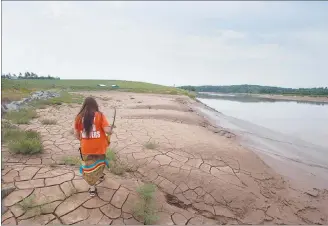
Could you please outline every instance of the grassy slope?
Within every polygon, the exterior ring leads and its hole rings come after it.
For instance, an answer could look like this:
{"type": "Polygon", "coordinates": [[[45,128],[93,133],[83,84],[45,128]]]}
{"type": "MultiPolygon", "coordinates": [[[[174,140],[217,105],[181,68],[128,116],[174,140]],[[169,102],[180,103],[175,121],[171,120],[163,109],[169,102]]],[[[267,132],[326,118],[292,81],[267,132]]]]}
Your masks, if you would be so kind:
{"type": "Polygon", "coordinates": [[[171,87],[153,84],[141,82],[124,81],[106,80],[39,80],[12,80],[2,79],[2,99],[7,98],[11,100],[16,100],[28,95],[31,91],[46,89],[58,89],[71,91],[86,90],[112,90],[111,85],[119,85],[119,91],[124,91],[144,93],[176,94],[188,95],[192,97],[191,93],[184,90],[173,87],[171,87]],[[98,87],[97,84],[104,84],[108,87],[98,87]],[[12,98],[14,93],[15,98],[12,98]]]}

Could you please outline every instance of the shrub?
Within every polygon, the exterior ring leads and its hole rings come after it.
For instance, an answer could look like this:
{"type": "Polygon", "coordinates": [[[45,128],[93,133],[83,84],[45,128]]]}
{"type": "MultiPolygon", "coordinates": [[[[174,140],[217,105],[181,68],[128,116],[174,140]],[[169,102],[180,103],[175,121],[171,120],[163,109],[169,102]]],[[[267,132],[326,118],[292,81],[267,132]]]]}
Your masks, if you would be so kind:
{"type": "Polygon", "coordinates": [[[152,184],[145,184],[138,188],[137,187],[137,191],[139,195],[140,199],[140,200],[136,205],[134,211],[135,216],[143,220],[144,224],[147,225],[153,224],[158,220],[158,216],[156,214],[156,208],[154,202],[154,193],[156,190],[156,186],[152,184]]]}
{"type": "Polygon", "coordinates": [[[126,165],[117,159],[116,154],[113,150],[109,149],[106,152],[106,158],[109,162],[110,171],[114,174],[117,175],[123,175],[127,170],[127,169],[126,165]]]}
{"type": "Polygon", "coordinates": [[[41,142],[41,138],[39,133],[35,131],[29,130],[25,131],[17,128],[8,128],[2,127],[2,138],[4,142],[8,143],[9,150],[14,153],[28,154],[32,154],[39,153],[43,151],[43,147],[41,142]]]}
{"type": "Polygon", "coordinates": [[[116,155],[114,151],[112,149],[108,148],[106,152],[106,158],[109,162],[113,161],[116,161],[116,155]]]}
{"type": "Polygon", "coordinates": [[[151,201],[153,198],[153,194],[156,190],[156,186],[153,184],[145,184],[137,188],[137,191],[140,197],[147,202],[151,201]]]}
{"type": "Polygon", "coordinates": [[[63,104],[63,103],[70,104],[76,103],[81,104],[83,100],[83,98],[81,95],[73,94],[67,93],[69,92],[62,91],[61,93],[60,91],[60,95],[61,96],[52,98],[45,100],[40,100],[34,101],[30,104],[34,107],[37,108],[46,108],[46,106],[59,106],[63,104]]]}
{"type": "Polygon", "coordinates": [[[42,144],[39,139],[33,138],[28,138],[28,139],[13,141],[9,144],[9,150],[15,153],[26,154],[34,154],[39,153],[43,151],[43,147],[42,144]]]}
{"type": "Polygon", "coordinates": [[[13,111],[6,113],[5,118],[12,121],[13,123],[20,124],[28,124],[30,121],[31,120],[38,117],[37,114],[37,113],[34,109],[28,108],[26,109],[21,109],[18,111],[13,111]]]}
{"type": "Polygon", "coordinates": [[[4,129],[14,129],[19,128],[11,123],[9,122],[11,121],[3,120],[1,122],[1,128],[4,129]]]}

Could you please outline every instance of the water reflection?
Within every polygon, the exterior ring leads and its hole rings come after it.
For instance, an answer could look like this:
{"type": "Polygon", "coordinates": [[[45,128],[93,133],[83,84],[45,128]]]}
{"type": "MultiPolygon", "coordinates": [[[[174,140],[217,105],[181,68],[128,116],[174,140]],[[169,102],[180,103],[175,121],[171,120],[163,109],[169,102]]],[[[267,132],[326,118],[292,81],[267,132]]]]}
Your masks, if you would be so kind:
{"type": "Polygon", "coordinates": [[[247,95],[226,96],[222,95],[218,96],[208,95],[201,94],[202,98],[196,98],[201,102],[225,115],[253,123],[280,133],[286,134],[320,146],[326,147],[328,153],[328,143],[327,139],[328,135],[328,104],[308,101],[295,101],[277,100],[269,99],[247,95]]]}

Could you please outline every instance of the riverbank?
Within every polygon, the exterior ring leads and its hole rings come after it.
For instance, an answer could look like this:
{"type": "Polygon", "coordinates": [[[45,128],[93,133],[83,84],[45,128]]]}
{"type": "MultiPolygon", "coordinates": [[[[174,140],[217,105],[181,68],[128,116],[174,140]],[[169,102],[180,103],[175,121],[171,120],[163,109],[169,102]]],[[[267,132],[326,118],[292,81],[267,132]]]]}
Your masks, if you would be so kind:
{"type": "Polygon", "coordinates": [[[324,96],[320,97],[318,96],[314,97],[310,96],[301,96],[283,95],[278,95],[260,94],[252,94],[253,96],[270,99],[275,100],[281,100],[296,101],[313,102],[323,102],[328,103],[328,96],[324,96]]]}
{"type": "Polygon", "coordinates": [[[323,146],[318,145],[311,143],[290,135],[281,133],[265,127],[255,124],[255,122],[247,121],[224,114],[206,105],[204,108],[202,103],[197,107],[211,122],[213,124],[228,129],[237,136],[239,143],[255,152],[270,166],[275,170],[294,183],[301,183],[305,186],[315,188],[328,189],[328,172],[327,149],[323,146]]]}
{"type": "Polygon", "coordinates": [[[112,92],[93,92],[78,92],[85,96],[95,96],[102,112],[112,121],[114,106],[117,111],[115,132],[112,138],[111,148],[120,160],[134,169],[121,176],[114,176],[106,171],[106,180],[101,187],[99,196],[96,202],[89,201],[87,191],[76,169],[59,166],[63,158],[69,156],[78,157],[77,149],[79,144],[75,141],[70,126],[81,105],[76,104],[53,106],[38,110],[39,118],[32,120],[30,125],[20,126],[25,129],[33,129],[40,132],[45,146],[45,152],[36,156],[16,156],[9,153],[6,149],[2,150],[5,167],[3,171],[4,184],[13,184],[17,189],[4,200],[10,211],[6,213],[7,220],[11,219],[10,223],[29,219],[30,223],[41,217],[17,211],[16,203],[33,193],[38,199],[41,194],[42,205],[57,203],[52,212],[48,210],[47,217],[53,221],[69,224],[78,223],[93,223],[92,219],[104,219],[117,224],[138,223],[129,205],[135,202],[133,189],[137,183],[148,182],[156,184],[160,191],[156,197],[159,219],[155,224],[307,224],[328,224],[328,210],[326,204],[328,197],[328,190],[296,187],[286,180],[251,150],[240,145],[238,135],[222,126],[215,126],[211,120],[207,120],[198,108],[206,108],[202,104],[185,96],[112,92]],[[56,125],[43,125],[41,121],[48,118],[56,121],[56,125]],[[78,191],[72,195],[65,191],[71,187],[78,191]]]}

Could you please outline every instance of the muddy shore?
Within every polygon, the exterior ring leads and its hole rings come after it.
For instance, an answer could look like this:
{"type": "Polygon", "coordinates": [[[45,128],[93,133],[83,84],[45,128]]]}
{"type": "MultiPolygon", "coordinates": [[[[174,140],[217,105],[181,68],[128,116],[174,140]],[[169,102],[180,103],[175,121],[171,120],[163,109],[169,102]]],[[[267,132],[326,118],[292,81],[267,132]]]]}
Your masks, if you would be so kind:
{"type": "Polygon", "coordinates": [[[304,96],[300,96],[282,95],[273,95],[265,94],[267,95],[261,94],[257,95],[253,94],[255,96],[269,99],[276,100],[287,100],[298,101],[315,102],[327,102],[328,104],[328,97],[318,97],[304,96]]]}
{"type": "Polygon", "coordinates": [[[300,183],[310,189],[315,188],[328,189],[328,161],[326,148],[277,132],[249,122],[226,115],[204,104],[199,102],[197,105],[197,109],[214,125],[225,128],[236,135],[239,143],[256,153],[271,167],[277,172],[293,183],[300,183]]]}
{"type": "MultiPolygon", "coordinates": [[[[130,206],[135,202],[135,186],[144,182],[150,182],[158,185],[157,204],[159,219],[155,224],[328,224],[328,190],[298,186],[292,183],[267,164],[252,150],[242,144],[239,135],[234,130],[215,124],[200,109],[208,109],[198,102],[187,97],[181,96],[111,92],[81,92],[86,96],[92,95],[96,98],[101,109],[111,121],[114,106],[117,110],[115,133],[112,138],[112,148],[119,159],[135,169],[119,177],[107,172],[105,182],[100,185],[100,194],[97,202],[91,202],[86,198],[88,189],[82,186],[83,182],[76,169],[62,166],[51,168],[66,156],[78,156],[77,148],[79,144],[74,139],[70,128],[80,105],[64,105],[37,110],[40,118],[33,120],[30,125],[21,127],[25,129],[34,129],[40,132],[45,146],[45,152],[37,156],[13,156],[6,149],[2,150],[5,167],[3,171],[4,185],[13,184],[17,189],[3,201],[10,211],[5,214],[7,222],[28,223],[39,221],[40,217],[17,211],[16,203],[26,196],[32,194],[45,196],[52,194],[50,204],[56,203],[56,207],[46,215],[49,222],[72,224],[77,223],[90,223],[103,221],[118,224],[138,223],[139,219],[134,216],[130,206]],[[45,118],[57,119],[57,125],[42,125],[40,121],[45,118]],[[75,195],[66,194],[66,189],[72,186],[79,191],[75,195]],[[146,148],[149,142],[153,143],[153,148],[146,148]],[[95,217],[100,220],[92,221],[95,217]]],[[[47,198],[43,197],[41,202],[48,202],[47,198]]]]}

